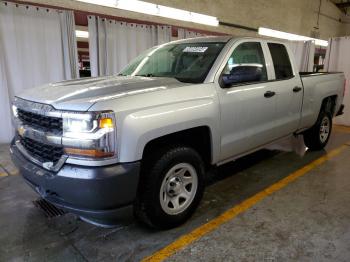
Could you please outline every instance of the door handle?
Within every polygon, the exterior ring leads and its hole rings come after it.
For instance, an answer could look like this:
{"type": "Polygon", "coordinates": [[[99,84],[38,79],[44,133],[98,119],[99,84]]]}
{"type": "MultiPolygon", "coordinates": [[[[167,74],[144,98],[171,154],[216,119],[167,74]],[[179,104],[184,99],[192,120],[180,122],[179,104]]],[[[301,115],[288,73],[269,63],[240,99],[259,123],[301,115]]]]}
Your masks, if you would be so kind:
{"type": "Polygon", "coordinates": [[[293,93],[294,91],[295,93],[300,91],[303,89],[301,87],[297,86],[296,85],[293,89],[293,93]]]}
{"type": "Polygon", "coordinates": [[[269,98],[274,96],[276,93],[272,91],[267,91],[264,95],[265,98],[269,98]]]}

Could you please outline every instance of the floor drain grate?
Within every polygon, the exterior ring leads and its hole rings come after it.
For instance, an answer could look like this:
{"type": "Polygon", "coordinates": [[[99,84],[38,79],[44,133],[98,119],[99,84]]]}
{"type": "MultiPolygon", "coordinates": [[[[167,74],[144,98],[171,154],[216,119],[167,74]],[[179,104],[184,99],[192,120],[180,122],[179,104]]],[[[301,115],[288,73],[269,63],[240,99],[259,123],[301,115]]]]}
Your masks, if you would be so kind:
{"type": "Polygon", "coordinates": [[[67,213],[67,212],[55,206],[44,199],[42,198],[40,198],[32,202],[38,208],[42,210],[47,218],[53,218],[57,217],[62,216],[67,213]]]}

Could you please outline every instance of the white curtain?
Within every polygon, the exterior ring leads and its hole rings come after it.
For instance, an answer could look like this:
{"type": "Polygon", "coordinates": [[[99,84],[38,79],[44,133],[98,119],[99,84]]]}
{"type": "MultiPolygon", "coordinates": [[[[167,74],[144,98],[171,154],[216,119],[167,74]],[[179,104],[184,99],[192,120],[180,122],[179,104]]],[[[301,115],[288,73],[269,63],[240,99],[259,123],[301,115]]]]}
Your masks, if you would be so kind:
{"type": "Polygon", "coordinates": [[[172,32],[170,31],[172,30],[170,26],[160,25],[158,25],[157,28],[157,43],[158,45],[166,43],[171,41],[172,32]]]}
{"type": "Polygon", "coordinates": [[[60,18],[61,32],[62,41],[63,55],[65,66],[64,65],[65,75],[65,79],[74,79],[79,78],[79,74],[77,44],[76,36],[75,31],[75,26],[74,11],[59,11],[60,18]]]}
{"type": "Polygon", "coordinates": [[[326,55],[324,69],[328,72],[344,72],[346,80],[346,88],[344,100],[343,102],[345,106],[344,115],[340,116],[335,119],[335,123],[337,124],[350,126],[350,92],[349,88],[350,72],[350,37],[341,37],[337,38],[331,38],[328,45],[326,55]]]}
{"type": "Polygon", "coordinates": [[[313,72],[314,61],[315,51],[315,45],[314,41],[292,41],[288,43],[291,49],[294,54],[294,59],[298,68],[300,72],[313,72]]]}
{"type": "Polygon", "coordinates": [[[89,45],[91,72],[92,76],[112,75],[120,72],[129,62],[143,51],[153,46],[169,42],[171,38],[171,26],[156,26],[122,22],[93,16],[89,16],[88,19],[89,41],[89,45]]]}
{"type": "Polygon", "coordinates": [[[178,39],[183,39],[199,37],[206,36],[205,34],[197,33],[199,32],[191,31],[186,29],[180,28],[178,28],[178,39]]]}
{"type": "Polygon", "coordinates": [[[0,118],[2,121],[2,125],[0,129],[0,143],[9,142],[13,134],[13,130],[11,126],[11,115],[10,102],[16,94],[20,93],[24,89],[34,87],[48,82],[52,82],[71,78],[76,76],[77,68],[73,68],[74,64],[76,65],[77,54],[71,51],[72,45],[76,47],[76,43],[72,43],[72,36],[68,36],[74,33],[74,21],[68,23],[67,20],[73,20],[73,16],[65,11],[59,11],[51,9],[22,5],[7,2],[0,2],[0,118]],[[65,30],[64,27],[71,27],[65,30]]]}

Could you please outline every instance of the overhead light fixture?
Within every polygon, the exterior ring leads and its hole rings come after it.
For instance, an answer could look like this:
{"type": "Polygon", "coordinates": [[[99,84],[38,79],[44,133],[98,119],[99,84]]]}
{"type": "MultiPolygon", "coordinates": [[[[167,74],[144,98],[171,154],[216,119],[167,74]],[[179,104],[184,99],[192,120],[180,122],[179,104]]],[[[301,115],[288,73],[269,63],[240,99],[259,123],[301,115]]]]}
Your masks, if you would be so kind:
{"type": "Polygon", "coordinates": [[[85,2],[87,3],[100,5],[110,7],[115,7],[117,0],[79,0],[77,1],[85,2]]]}
{"type": "Polygon", "coordinates": [[[89,38],[89,33],[90,32],[81,30],[77,30],[75,31],[76,37],[81,38],[89,38]]]}
{"type": "Polygon", "coordinates": [[[159,5],[158,8],[158,15],[160,16],[169,18],[174,19],[181,20],[189,22],[191,21],[191,12],[190,12],[175,8],[164,6],[159,5]]]}
{"type": "Polygon", "coordinates": [[[109,7],[130,11],[151,15],[157,16],[190,22],[208,25],[213,26],[218,26],[219,22],[216,17],[202,14],[179,9],[161,5],[153,4],[148,2],[136,0],[75,0],[77,1],[109,7]]]}
{"type": "Polygon", "coordinates": [[[303,36],[285,32],[275,30],[267,28],[261,27],[259,27],[258,33],[261,35],[277,38],[293,41],[315,41],[315,45],[324,46],[328,46],[328,41],[319,39],[311,38],[312,37],[303,36]]]}
{"type": "Polygon", "coordinates": [[[219,24],[219,20],[215,17],[198,13],[192,12],[191,11],[192,21],[192,22],[197,23],[209,25],[214,26],[218,26],[219,24]]]}
{"type": "MultiPolygon", "coordinates": [[[[128,0],[129,1],[116,0],[118,1],[113,1],[115,2],[115,6],[113,6],[113,7],[124,10],[136,12],[143,13],[151,15],[156,15],[158,14],[158,10],[157,5],[150,3],[142,1],[128,0]]],[[[102,1],[97,1],[100,2],[102,1]]]]}
{"type": "Polygon", "coordinates": [[[315,45],[327,47],[328,45],[328,41],[319,39],[315,39],[315,45]]]}

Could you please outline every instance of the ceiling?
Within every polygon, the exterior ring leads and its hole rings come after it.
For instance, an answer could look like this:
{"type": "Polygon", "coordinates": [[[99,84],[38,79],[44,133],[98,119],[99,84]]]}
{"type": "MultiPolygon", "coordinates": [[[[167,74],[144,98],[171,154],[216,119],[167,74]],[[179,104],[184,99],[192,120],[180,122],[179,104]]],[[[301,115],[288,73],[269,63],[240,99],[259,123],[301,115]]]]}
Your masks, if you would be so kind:
{"type": "Polygon", "coordinates": [[[350,0],[331,0],[336,6],[346,14],[350,11],[350,0]]]}

